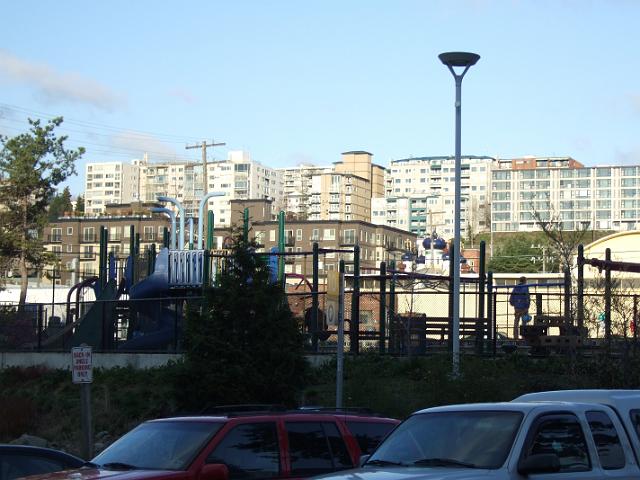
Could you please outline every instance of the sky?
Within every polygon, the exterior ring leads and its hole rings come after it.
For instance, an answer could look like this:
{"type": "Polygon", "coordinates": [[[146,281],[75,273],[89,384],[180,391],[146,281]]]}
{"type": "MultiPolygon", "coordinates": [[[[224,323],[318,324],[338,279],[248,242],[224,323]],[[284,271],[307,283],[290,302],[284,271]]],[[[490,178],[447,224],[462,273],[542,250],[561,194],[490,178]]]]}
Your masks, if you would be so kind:
{"type": "Polygon", "coordinates": [[[149,152],[150,161],[201,159],[201,151],[184,147],[204,140],[227,143],[209,150],[209,159],[225,159],[229,150],[247,150],[255,160],[272,167],[292,166],[302,162],[326,165],[339,160],[341,151],[366,150],[374,154],[374,162],[387,166],[392,159],[454,154],[455,83],[437,55],[448,50],[477,52],[482,58],[465,76],[462,88],[462,154],[512,158],[526,155],[570,156],[587,165],[640,164],[640,36],[638,32],[640,0],[507,0],[411,1],[407,0],[203,1],[129,1],[92,2],[69,0],[58,2],[24,0],[4,3],[0,33],[0,133],[10,137],[28,129],[27,118],[65,117],[59,133],[68,135],[68,147],[84,146],[87,151],[77,165],[78,174],[66,182],[74,195],[82,192],[84,163],[110,160],[129,161],[149,152]]]}

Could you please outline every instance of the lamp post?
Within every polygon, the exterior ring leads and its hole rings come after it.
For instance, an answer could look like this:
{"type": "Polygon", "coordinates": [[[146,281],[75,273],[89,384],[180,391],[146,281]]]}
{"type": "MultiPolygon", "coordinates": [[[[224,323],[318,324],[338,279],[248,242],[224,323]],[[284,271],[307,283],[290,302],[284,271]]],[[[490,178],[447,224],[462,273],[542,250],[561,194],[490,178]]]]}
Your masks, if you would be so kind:
{"type": "Polygon", "coordinates": [[[460,313],[459,311],[460,279],[461,237],[460,232],[461,218],[461,91],[462,81],[468,69],[478,61],[480,57],[478,54],[466,52],[448,52],[438,55],[441,62],[448,67],[455,80],[456,94],[455,109],[456,113],[455,126],[455,179],[454,188],[455,192],[454,207],[454,244],[456,265],[449,265],[453,270],[452,338],[453,364],[452,372],[454,376],[458,376],[459,372],[460,353],[459,330],[460,313]],[[461,68],[461,73],[456,72],[455,67],[461,68]]]}

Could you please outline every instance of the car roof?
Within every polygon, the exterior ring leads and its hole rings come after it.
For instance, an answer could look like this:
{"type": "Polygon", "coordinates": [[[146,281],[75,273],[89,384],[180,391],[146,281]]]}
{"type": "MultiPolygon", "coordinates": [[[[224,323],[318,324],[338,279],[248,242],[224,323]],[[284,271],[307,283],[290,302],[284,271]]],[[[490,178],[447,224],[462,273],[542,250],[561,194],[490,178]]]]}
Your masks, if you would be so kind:
{"type": "Polygon", "coordinates": [[[377,423],[389,423],[387,422],[400,423],[397,419],[367,414],[348,413],[337,411],[331,412],[311,409],[309,410],[297,410],[282,412],[231,412],[227,414],[215,415],[188,415],[155,419],[147,422],[201,422],[221,423],[236,418],[250,419],[281,418],[289,419],[305,417],[325,419],[329,420],[339,417],[347,421],[371,421],[377,423]]]}
{"type": "Polygon", "coordinates": [[[534,410],[541,409],[547,410],[551,407],[556,408],[566,407],[568,409],[575,408],[586,409],[593,408],[593,403],[586,402],[550,400],[530,401],[519,401],[515,400],[510,402],[478,403],[451,405],[427,408],[416,412],[414,414],[453,412],[490,411],[510,411],[528,413],[534,410]]]}
{"type": "Polygon", "coordinates": [[[564,390],[539,392],[526,394],[516,398],[512,402],[565,401],[574,402],[595,403],[607,405],[620,409],[624,408],[628,409],[633,408],[640,408],[640,390],[623,390],[589,389],[584,390],[564,390]]]}
{"type": "Polygon", "coordinates": [[[0,451],[5,453],[28,454],[36,454],[42,456],[55,457],[60,459],[64,459],[71,462],[76,461],[81,464],[85,461],[76,456],[69,453],[51,448],[26,445],[8,444],[0,444],[0,451]]]}

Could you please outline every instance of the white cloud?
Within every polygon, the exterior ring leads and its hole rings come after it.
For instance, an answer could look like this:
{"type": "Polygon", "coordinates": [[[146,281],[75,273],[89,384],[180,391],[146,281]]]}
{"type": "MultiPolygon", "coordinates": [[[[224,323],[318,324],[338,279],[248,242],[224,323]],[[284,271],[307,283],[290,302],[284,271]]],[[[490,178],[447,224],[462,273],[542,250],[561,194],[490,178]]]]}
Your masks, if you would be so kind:
{"type": "Polygon", "coordinates": [[[124,102],[124,98],[106,86],[94,80],[73,72],[57,72],[50,66],[44,63],[32,62],[19,58],[7,51],[0,49],[0,77],[5,77],[15,82],[31,85],[47,102],[55,102],[68,101],[88,104],[103,110],[111,111],[124,102]]]}

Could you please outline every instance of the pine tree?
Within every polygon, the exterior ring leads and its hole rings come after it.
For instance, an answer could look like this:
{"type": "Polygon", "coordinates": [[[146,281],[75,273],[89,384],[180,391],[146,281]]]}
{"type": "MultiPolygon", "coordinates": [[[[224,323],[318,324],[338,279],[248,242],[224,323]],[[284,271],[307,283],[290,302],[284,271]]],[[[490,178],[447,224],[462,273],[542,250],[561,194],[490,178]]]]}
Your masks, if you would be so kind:
{"type": "Polygon", "coordinates": [[[78,195],[77,200],[76,198],[75,214],[79,216],[80,216],[84,215],[85,211],[85,203],[84,198],[82,195],[78,195]]]}
{"type": "Polygon", "coordinates": [[[1,254],[5,255],[10,252],[17,263],[21,279],[20,305],[25,304],[28,282],[28,266],[37,267],[42,265],[46,258],[42,243],[41,232],[47,220],[46,208],[57,186],[75,172],[75,161],[83,155],[85,149],[81,147],[76,150],[70,150],[65,147],[66,136],[56,136],[54,130],[63,123],[62,116],[48,121],[46,125],[42,127],[40,120],[29,119],[30,131],[11,138],[0,136],[0,206],[0,234],[3,238],[1,254]]]}
{"type": "Polygon", "coordinates": [[[55,221],[60,217],[65,215],[66,213],[70,213],[73,209],[71,201],[71,195],[69,187],[65,187],[62,194],[57,194],[53,196],[49,204],[48,213],[48,219],[50,222],[55,221]]]}
{"type": "Polygon", "coordinates": [[[263,403],[294,404],[298,392],[304,385],[307,366],[303,350],[303,340],[298,325],[291,312],[282,286],[271,283],[267,264],[252,252],[256,245],[252,242],[244,242],[241,235],[236,237],[230,267],[219,276],[218,286],[207,293],[200,312],[189,312],[185,337],[185,363],[178,387],[183,395],[183,406],[192,409],[214,404],[263,403]]]}

